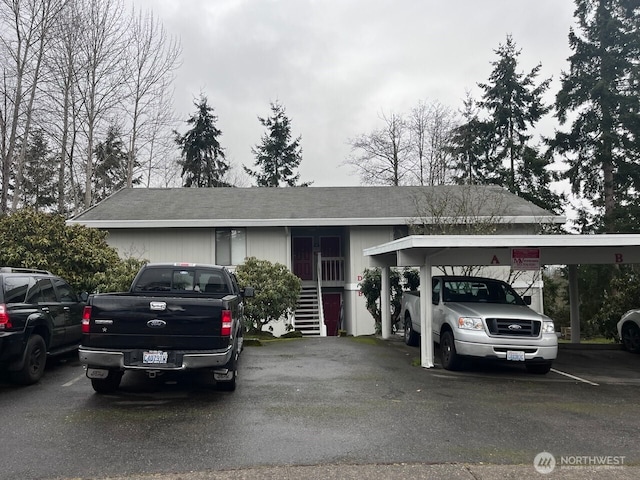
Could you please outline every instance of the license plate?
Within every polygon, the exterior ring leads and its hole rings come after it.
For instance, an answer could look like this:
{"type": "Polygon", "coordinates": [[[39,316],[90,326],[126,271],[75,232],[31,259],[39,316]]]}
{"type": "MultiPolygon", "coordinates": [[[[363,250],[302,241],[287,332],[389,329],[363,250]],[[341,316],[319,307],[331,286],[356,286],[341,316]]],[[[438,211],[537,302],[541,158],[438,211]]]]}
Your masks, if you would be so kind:
{"type": "Polygon", "coordinates": [[[525,352],[523,351],[507,351],[507,360],[514,361],[525,361],[525,352]]]}
{"type": "Polygon", "coordinates": [[[147,351],[143,353],[143,364],[163,364],[167,363],[168,356],[168,352],[158,351],[147,351]]]}
{"type": "Polygon", "coordinates": [[[105,369],[104,369],[87,368],[87,370],[86,374],[88,378],[94,379],[104,379],[108,377],[109,370],[105,369]]]}

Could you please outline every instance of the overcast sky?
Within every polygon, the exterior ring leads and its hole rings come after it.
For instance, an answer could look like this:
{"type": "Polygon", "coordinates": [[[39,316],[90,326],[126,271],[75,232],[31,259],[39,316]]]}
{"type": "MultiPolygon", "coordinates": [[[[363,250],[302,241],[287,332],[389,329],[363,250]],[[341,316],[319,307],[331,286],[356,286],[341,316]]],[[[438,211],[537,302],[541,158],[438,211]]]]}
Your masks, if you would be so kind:
{"type": "MultiPolygon", "coordinates": [[[[553,77],[549,98],[551,102],[559,86],[560,72],[567,69],[569,27],[573,24],[574,0],[129,0],[143,9],[151,9],[162,21],[169,33],[179,38],[183,47],[182,63],[176,77],[174,106],[179,118],[186,119],[196,110],[192,102],[203,92],[213,107],[222,133],[221,142],[231,164],[253,166],[251,147],[259,143],[264,130],[256,118],[269,116],[269,102],[280,101],[291,120],[293,136],[302,135],[303,158],[300,170],[302,181],[313,181],[314,186],[360,185],[360,179],[350,168],[341,165],[350,153],[349,139],[381,127],[380,113],[406,113],[420,101],[439,102],[455,110],[460,110],[467,90],[479,98],[478,82],[486,82],[497,57],[493,51],[511,34],[520,50],[520,71],[528,72],[540,62],[542,67],[539,79],[553,77]]],[[[547,120],[545,133],[551,133],[553,121],[547,120]]]]}

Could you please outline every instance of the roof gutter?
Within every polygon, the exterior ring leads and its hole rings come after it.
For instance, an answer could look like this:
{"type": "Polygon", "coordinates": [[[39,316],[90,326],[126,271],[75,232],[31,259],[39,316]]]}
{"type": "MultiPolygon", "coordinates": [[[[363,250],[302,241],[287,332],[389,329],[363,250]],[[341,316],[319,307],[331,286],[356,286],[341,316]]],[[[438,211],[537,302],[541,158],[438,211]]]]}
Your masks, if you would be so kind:
{"type": "MultiPolygon", "coordinates": [[[[203,228],[246,227],[274,227],[289,226],[294,227],[333,226],[385,226],[408,225],[418,223],[413,219],[408,219],[404,217],[386,217],[382,218],[294,218],[250,219],[243,218],[229,219],[187,219],[121,220],[89,220],[71,219],[66,221],[67,225],[82,225],[93,228],[104,229],[140,229],[163,228],[203,228]]],[[[566,222],[566,218],[562,216],[549,216],[545,217],[527,216],[504,216],[499,221],[494,217],[477,217],[472,220],[480,222],[490,220],[503,224],[562,224],[566,222]]],[[[449,218],[421,218],[419,223],[430,224],[456,224],[463,223],[460,218],[453,217],[449,218]]]]}

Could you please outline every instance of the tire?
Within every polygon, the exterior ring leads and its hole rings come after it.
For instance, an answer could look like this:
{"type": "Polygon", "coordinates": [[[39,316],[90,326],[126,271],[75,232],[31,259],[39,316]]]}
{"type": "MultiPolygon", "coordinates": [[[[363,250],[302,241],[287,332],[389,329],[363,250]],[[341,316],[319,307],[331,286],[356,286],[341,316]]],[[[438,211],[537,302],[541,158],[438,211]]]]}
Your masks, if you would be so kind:
{"type": "Polygon", "coordinates": [[[447,370],[459,370],[461,363],[461,359],[456,351],[453,333],[449,330],[446,331],[442,332],[440,340],[440,354],[442,366],[447,370]]]}
{"type": "Polygon", "coordinates": [[[419,343],[419,335],[414,331],[412,327],[412,323],[410,315],[408,313],[405,315],[404,326],[404,341],[406,345],[411,346],[417,346],[419,343]]]}
{"type": "Polygon", "coordinates": [[[628,322],[623,325],[622,332],[622,336],[621,340],[624,348],[628,351],[634,353],[640,353],[640,327],[632,322],[628,322]]]}
{"type": "Polygon", "coordinates": [[[115,371],[111,370],[108,374],[106,378],[102,379],[92,378],[91,380],[92,386],[95,392],[101,394],[105,394],[112,393],[118,389],[124,372],[115,371]]]}
{"type": "Polygon", "coordinates": [[[16,383],[24,385],[34,384],[40,380],[44,373],[47,357],[47,350],[45,341],[40,335],[34,334],[29,337],[25,350],[25,362],[22,369],[11,374],[12,380],[16,383]]]}
{"type": "Polygon", "coordinates": [[[538,374],[542,375],[543,374],[547,374],[550,370],[552,366],[552,362],[549,362],[545,363],[541,363],[525,364],[525,367],[529,373],[538,374]]]}

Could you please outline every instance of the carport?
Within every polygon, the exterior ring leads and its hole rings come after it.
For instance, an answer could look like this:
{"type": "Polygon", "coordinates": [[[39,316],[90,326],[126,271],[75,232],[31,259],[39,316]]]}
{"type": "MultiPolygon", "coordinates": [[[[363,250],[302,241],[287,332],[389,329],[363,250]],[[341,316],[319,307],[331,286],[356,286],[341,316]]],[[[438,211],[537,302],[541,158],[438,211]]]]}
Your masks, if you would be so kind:
{"type": "MultiPolygon", "coordinates": [[[[578,299],[577,266],[588,264],[640,264],[640,234],[612,234],[608,235],[432,235],[410,236],[363,250],[364,255],[370,257],[370,266],[381,268],[381,292],[389,291],[389,272],[391,267],[420,267],[420,279],[431,278],[433,266],[511,266],[513,270],[533,269],[548,265],[569,265],[571,343],[580,343],[580,324],[578,299]]],[[[434,367],[431,305],[432,299],[431,282],[420,281],[421,365],[426,368],[434,367]]],[[[390,297],[381,295],[382,337],[388,339],[391,335],[390,297]]]]}

